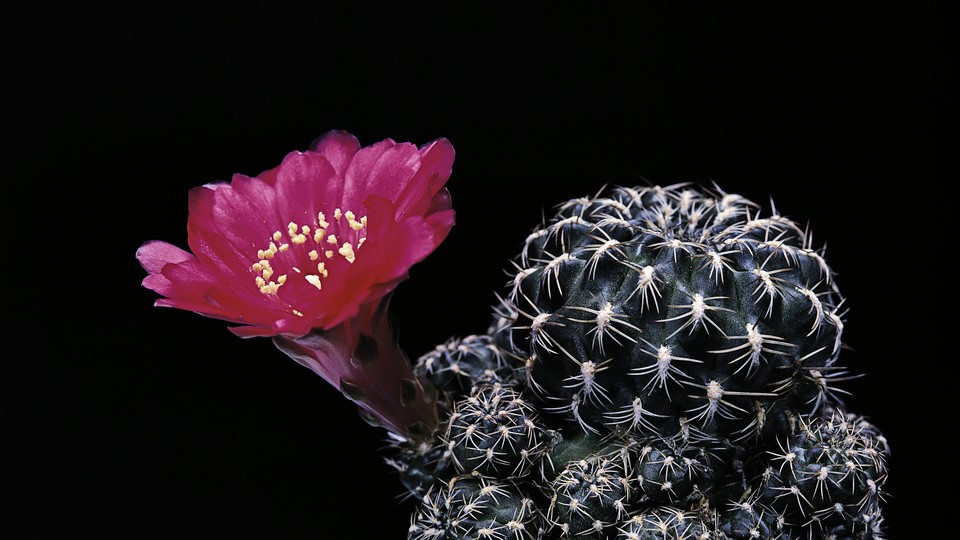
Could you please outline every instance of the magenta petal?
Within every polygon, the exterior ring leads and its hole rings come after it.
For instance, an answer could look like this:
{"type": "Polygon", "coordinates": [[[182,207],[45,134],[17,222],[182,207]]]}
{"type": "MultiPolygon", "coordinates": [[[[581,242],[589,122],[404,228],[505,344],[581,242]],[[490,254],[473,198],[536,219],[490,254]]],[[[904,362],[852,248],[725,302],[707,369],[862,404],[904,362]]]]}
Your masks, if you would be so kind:
{"type": "Polygon", "coordinates": [[[280,225],[286,227],[286,223],[293,222],[300,224],[313,223],[320,211],[331,211],[324,205],[341,199],[342,187],[334,167],[322,154],[310,152],[304,153],[295,152],[287,155],[279,169],[277,177],[275,198],[277,207],[285,222],[280,225]]]}
{"type": "Polygon", "coordinates": [[[153,274],[157,274],[162,270],[163,266],[169,263],[179,263],[194,258],[192,254],[184,250],[166,242],[156,240],[152,240],[145,243],[137,250],[136,257],[144,269],[153,274]]]}
{"type": "Polygon", "coordinates": [[[311,144],[309,148],[310,152],[315,152],[323,156],[335,170],[337,175],[342,178],[345,176],[347,168],[354,156],[361,148],[360,144],[356,137],[345,131],[329,131],[311,144]]]}
{"type": "Polygon", "coordinates": [[[397,217],[401,219],[409,215],[429,215],[434,204],[431,200],[439,191],[443,190],[443,186],[450,177],[454,155],[453,148],[446,139],[439,139],[420,149],[421,163],[415,175],[407,184],[397,199],[398,212],[397,217]]]}
{"type": "Polygon", "coordinates": [[[445,138],[440,138],[426,145],[420,150],[421,156],[421,165],[418,174],[427,177],[429,185],[429,192],[433,194],[437,193],[449,179],[452,173],[452,168],[455,156],[455,151],[451,143],[445,138]]]}
{"type": "Polygon", "coordinates": [[[451,196],[448,190],[443,188],[438,192],[437,192],[431,200],[430,204],[425,213],[428,217],[434,213],[453,209],[452,208],[452,201],[451,196]]]}
{"type": "Polygon", "coordinates": [[[218,192],[220,199],[233,196],[235,192],[231,184],[209,184],[190,190],[189,197],[188,243],[193,253],[208,267],[217,274],[238,275],[246,272],[251,262],[250,248],[242,236],[239,241],[240,245],[234,245],[228,242],[234,235],[226,234],[220,230],[217,217],[225,211],[217,207],[218,192]]]}
{"type": "Polygon", "coordinates": [[[345,206],[354,206],[361,202],[366,195],[375,194],[391,198],[381,190],[395,191],[410,177],[393,178],[392,185],[374,185],[376,167],[381,157],[395,147],[396,143],[390,138],[367,147],[363,148],[355,154],[345,173],[342,200],[345,206]]]}

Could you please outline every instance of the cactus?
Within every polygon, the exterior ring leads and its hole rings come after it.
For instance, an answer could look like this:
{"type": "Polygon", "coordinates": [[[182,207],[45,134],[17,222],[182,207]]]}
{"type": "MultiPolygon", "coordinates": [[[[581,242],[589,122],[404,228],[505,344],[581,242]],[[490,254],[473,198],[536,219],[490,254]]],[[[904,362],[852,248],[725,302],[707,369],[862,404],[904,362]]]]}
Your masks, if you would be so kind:
{"type": "Polygon", "coordinates": [[[798,523],[809,522],[824,535],[834,534],[836,529],[852,528],[857,534],[873,528],[880,518],[881,489],[886,477],[886,456],[888,452],[886,440],[878,430],[863,418],[835,411],[831,416],[814,418],[804,421],[794,433],[786,439],[778,451],[768,451],[769,458],[760,478],[761,499],[790,521],[798,523]]]}
{"type": "Polygon", "coordinates": [[[448,395],[459,397],[470,393],[472,389],[483,383],[505,382],[510,383],[515,381],[510,364],[505,361],[502,351],[494,342],[491,335],[470,335],[463,338],[452,338],[432,351],[420,357],[414,366],[414,373],[432,383],[433,387],[445,389],[448,395]]]}
{"type": "Polygon", "coordinates": [[[495,338],[502,347],[530,363],[531,386],[547,411],[559,412],[593,433],[608,433],[620,427],[655,436],[677,434],[683,417],[699,432],[744,440],[761,434],[765,425],[792,411],[816,415],[843,374],[836,366],[843,324],[838,309],[842,303],[831,270],[820,253],[810,247],[810,236],[789,219],[778,215],[761,217],[754,204],[735,195],[711,194],[678,187],[642,189],[618,188],[591,199],[577,199],[564,204],[553,221],[528,236],[503,311],[510,322],[495,338]]]}
{"type": "Polygon", "coordinates": [[[427,493],[409,529],[409,538],[416,540],[477,540],[497,538],[510,538],[518,540],[531,540],[541,538],[545,527],[542,513],[533,501],[519,493],[503,482],[468,476],[457,476],[438,489],[427,493]]]}
{"type": "Polygon", "coordinates": [[[238,324],[230,330],[243,337],[271,337],[280,351],[315,372],[357,404],[363,418],[387,431],[389,443],[385,458],[416,505],[407,540],[719,539],[882,539],[888,444],[877,426],[845,409],[842,383],[852,377],[841,362],[845,302],[822,251],[814,248],[811,234],[790,219],[735,194],[683,184],[664,187],[615,187],[559,205],[556,214],[526,237],[485,333],[451,339],[412,362],[400,346],[389,312],[391,293],[412,266],[438,246],[454,224],[450,196],[443,186],[451,172],[453,149],[444,138],[421,147],[389,140],[364,148],[346,132],[329,132],[304,152],[291,152],[276,169],[194,189],[188,223],[192,253],[160,241],[145,242],[136,255],[148,274],[142,285],[164,296],[157,303],[238,324]]]}
{"type": "MultiPolygon", "coordinates": [[[[844,412],[842,383],[852,377],[841,362],[844,300],[822,251],[813,247],[812,234],[775,210],[765,216],[759,205],[737,195],[681,184],[664,187],[615,187],[561,204],[554,216],[527,236],[484,334],[452,339],[416,360],[413,371],[436,387],[442,409],[439,428],[418,454],[409,441],[396,445],[390,461],[402,474],[432,455],[431,471],[411,493],[421,499],[408,538],[673,539],[883,538],[882,515],[888,446],[879,430],[862,417],[844,412]],[[463,518],[463,506],[472,504],[480,486],[509,486],[509,501],[524,500],[542,516],[540,532],[485,528],[481,533],[475,517],[463,518]]],[[[517,513],[513,501],[503,511],[517,513]]]]}
{"type": "Polygon", "coordinates": [[[612,532],[612,528],[629,516],[632,501],[636,494],[629,469],[621,462],[606,456],[593,454],[582,459],[569,461],[552,482],[551,509],[554,515],[554,522],[563,536],[593,539],[605,538],[612,532]]]}

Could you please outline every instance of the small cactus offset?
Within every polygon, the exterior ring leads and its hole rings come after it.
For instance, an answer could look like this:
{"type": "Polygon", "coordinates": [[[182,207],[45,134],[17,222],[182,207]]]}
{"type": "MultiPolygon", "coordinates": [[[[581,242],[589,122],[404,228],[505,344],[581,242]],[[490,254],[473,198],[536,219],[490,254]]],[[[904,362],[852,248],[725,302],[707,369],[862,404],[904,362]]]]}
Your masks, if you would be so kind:
{"type": "Polygon", "coordinates": [[[809,232],[790,219],[735,194],[680,184],[666,187],[615,187],[561,204],[553,217],[526,237],[486,333],[453,339],[415,361],[414,372],[438,390],[439,428],[427,441],[396,441],[389,460],[419,503],[407,539],[744,539],[883,538],[882,513],[889,447],[880,431],[864,418],[845,411],[842,383],[852,376],[841,362],[844,301],[831,269],[809,232]]]}

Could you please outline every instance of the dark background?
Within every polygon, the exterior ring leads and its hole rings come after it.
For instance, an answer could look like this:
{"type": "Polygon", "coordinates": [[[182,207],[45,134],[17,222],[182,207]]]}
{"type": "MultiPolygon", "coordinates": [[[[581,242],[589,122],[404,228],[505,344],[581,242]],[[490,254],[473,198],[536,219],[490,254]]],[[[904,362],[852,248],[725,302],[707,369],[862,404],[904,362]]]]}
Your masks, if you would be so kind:
{"type": "Polygon", "coordinates": [[[890,537],[901,537],[921,502],[914,491],[921,454],[912,417],[930,392],[912,366],[931,359],[925,351],[931,296],[915,299],[925,265],[907,251],[923,249],[912,233],[933,226],[930,202],[944,186],[935,165],[944,147],[937,134],[944,86],[940,14],[920,7],[704,8],[683,12],[600,7],[564,9],[544,5],[454,10],[440,4],[265,9],[238,2],[228,10],[134,8],[68,10],[39,7],[7,15],[1,64],[5,91],[4,202],[6,269],[4,372],[6,433],[3,490],[13,496],[8,527],[27,527],[24,537],[173,538],[404,538],[412,507],[380,455],[383,433],[362,423],[354,408],[318,377],[291,361],[264,339],[242,340],[226,331],[226,324],[190,313],[152,308],[156,296],[138,285],[145,274],[133,256],[140,243],[155,238],[186,246],[187,189],[237,173],[258,174],[329,129],[348,129],[366,145],[388,137],[420,144],[446,136],[458,151],[450,188],[459,219],[447,241],[398,288],[392,306],[400,320],[401,344],[414,358],[449,337],[484,331],[509,259],[549,207],[613,184],[711,182],[764,204],[772,197],[781,213],[811,225],[847,299],[846,364],[866,377],[848,384],[850,409],[871,418],[887,435],[893,448],[887,510],[890,537]]]}

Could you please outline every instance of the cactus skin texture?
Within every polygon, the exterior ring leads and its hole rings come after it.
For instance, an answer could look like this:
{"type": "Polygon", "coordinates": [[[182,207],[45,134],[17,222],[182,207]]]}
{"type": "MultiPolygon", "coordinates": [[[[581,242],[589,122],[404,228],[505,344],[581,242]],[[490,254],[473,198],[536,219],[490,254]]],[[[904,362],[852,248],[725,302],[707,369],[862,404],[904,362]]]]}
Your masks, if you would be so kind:
{"type": "Polygon", "coordinates": [[[744,440],[762,433],[764,426],[791,409],[814,414],[832,392],[832,379],[841,376],[835,368],[843,323],[837,311],[842,302],[824,258],[810,246],[810,236],[789,219],[778,215],[762,217],[756,205],[736,195],[709,194],[678,186],[670,188],[616,188],[593,199],[577,199],[562,205],[555,219],[528,236],[503,310],[509,322],[496,337],[501,346],[530,363],[530,385],[543,400],[545,409],[569,416],[588,432],[608,433],[619,426],[650,435],[673,435],[681,429],[678,420],[685,417],[698,432],[744,440]]]}
{"type": "Polygon", "coordinates": [[[412,540],[475,540],[507,538],[519,540],[541,539],[544,528],[543,515],[532,500],[524,497],[506,483],[468,476],[456,476],[436,492],[427,493],[410,527],[408,537],[412,540]]]}
{"type": "Polygon", "coordinates": [[[883,539],[883,505],[889,447],[880,430],[862,417],[849,413],[840,399],[842,382],[852,377],[841,362],[844,302],[830,267],[806,230],[774,210],[766,216],[759,205],[737,195],[681,184],[664,187],[611,187],[594,196],[570,200],[526,238],[485,334],[452,339],[416,360],[414,372],[439,390],[440,427],[427,442],[397,442],[390,460],[411,495],[421,500],[407,539],[695,539],[702,540],[883,539]]]}
{"type": "Polygon", "coordinates": [[[553,520],[565,537],[600,539],[608,537],[614,525],[626,519],[632,499],[636,494],[629,473],[619,461],[604,456],[590,455],[583,459],[568,462],[552,483],[553,496],[550,507],[553,520]]]}
{"type": "Polygon", "coordinates": [[[516,382],[513,372],[513,368],[504,358],[501,350],[490,335],[470,335],[463,338],[453,338],[417,359],[413,369],[415,374],[432,383],[434,387],[445,389],[449,397],[461,397],[469,394],[478,384],[485,383],[516,382]]]}
{"type": "Polygon", "coordinates": [[[827,417],[815,418],[803,423],[792,436],[785,440],[780,450],[770,452],[769,462],[761,476],[761,499],[791,522],[800,523],[810,520],[811,526],[825,536],[841,531],[852,533],[867,533],[878,523],[882,493],[880,489],[886,478],[886,457],[889,451],[885,439],[876,428],[863,418],[837,411],[827,417]]]}
{"type": "Polygon", "coordinates": [[[538,463],[546,449],[544,442],[546,431],[540,424],[531,405],[527,404],[515,390],[496,384],[476,387],[470,397],[457,402],[456,408],[449,418],[445,440],[449,451],[458,470],[463,473],[473,473],[501,478],[519,478],[527,475],[532,467],[538,463]]]}

